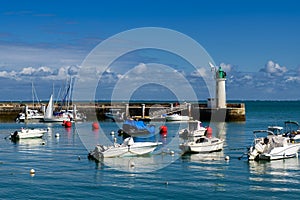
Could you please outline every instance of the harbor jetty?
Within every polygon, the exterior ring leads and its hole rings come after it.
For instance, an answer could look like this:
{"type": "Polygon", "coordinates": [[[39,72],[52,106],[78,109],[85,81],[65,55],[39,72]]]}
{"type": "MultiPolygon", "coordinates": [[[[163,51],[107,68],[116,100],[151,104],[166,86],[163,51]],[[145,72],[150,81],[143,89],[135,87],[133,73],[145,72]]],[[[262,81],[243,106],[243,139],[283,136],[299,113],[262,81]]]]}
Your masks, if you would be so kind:
{"type": "MultiPolygon", "coordinates": [[[[245,111],[245,107],[244,103],[227,103],[226,108],[213,108],[208,105],[204,102],[194,102],[190,103],[182,102],[184,103],[176,102],[134,102],[130,103],[120,102],[75,102],[78,110],[86,115],[88,120],[96,115],[98,120],[102,120],[106,119],[104,114],[108,112],[112,109],[119,109],[121,113],[124,113],[124,117],[131,117],[142,120],[148,121],[155,116],[158,121],[159,119],[158,115],[154,116],[157,112],[166,111],[165,114],[170,114],[177,113],[183,115],[188,115],[194,119],[198,119],[202,121],[223,121],[225,118],[225,121],[246,121],[245,111]]],[[[38,104],[14,102],[5,102],[0,104],[0,121],[4,122],[8,122],[15,121],[15,119],[20,112],[24,112],[26,106],[33,109],[33,107],[42,109],[45,104],[39,105],[38,104]]],[[[56,104],[55,106],[57,109],[60,105],[56,104]]]]}

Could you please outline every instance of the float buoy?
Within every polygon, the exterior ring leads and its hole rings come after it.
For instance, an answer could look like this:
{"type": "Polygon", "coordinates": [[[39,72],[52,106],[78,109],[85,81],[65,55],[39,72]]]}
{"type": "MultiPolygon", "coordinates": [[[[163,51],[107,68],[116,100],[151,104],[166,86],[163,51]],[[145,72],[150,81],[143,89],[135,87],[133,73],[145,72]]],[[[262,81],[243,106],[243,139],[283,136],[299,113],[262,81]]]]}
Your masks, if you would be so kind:
{"type": "Polygon", "coordinates": [[[99,124],[97,122],[93,122],[92,127],[94,129],[99,129],[99,124]]]}
{"type": "Polygon", "coordinates": [[[160,135],[163,137],[167,137],[167,134],[168,130],[167,126],[164,125],[160,126],[159,130],[160,128],[160,135]]]}
{"type": "Polygon", "coordinates": [[[69,127],[73,126],[72,125],[71,121],[68,121],[64,120],[62,124],[62,126],[69,127]]]}
{"type": "Polygon", "coordinates": [[[230,160],[230,157],[229,156],[225,156],[225,160],[228,161],[230,160]]]}
{"type": "Polygon", "coordinates": [[[71,127],[72,126],[72,122],[70,121],[66,121],[65,123],[65,127],[71,127]]]}
{"type": "Polygon", "coordinates": [[[35,170],[33,169],[31,169],[30,172],[30,174],[35,174],[35,170]]]}

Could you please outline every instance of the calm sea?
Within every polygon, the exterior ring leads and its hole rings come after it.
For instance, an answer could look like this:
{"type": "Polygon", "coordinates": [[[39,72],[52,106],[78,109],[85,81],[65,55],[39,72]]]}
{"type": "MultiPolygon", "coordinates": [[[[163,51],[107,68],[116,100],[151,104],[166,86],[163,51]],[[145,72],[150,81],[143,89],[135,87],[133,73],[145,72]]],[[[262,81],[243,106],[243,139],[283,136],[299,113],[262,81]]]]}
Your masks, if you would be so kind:
{"type": "MultiPolygon", "coordinates": [[[[165,123],[168,127],[168,137],[164,140],[157,135],[157,139],[163,142],[162,147],[154,152],[153,156],[143,157],[137,160],[133,158],[111,160],[102,164],[88,160],[87,155],[93,144],[103,139],[102,134],[91,130],[91,122],[81,123],[70,129],[66,129],[59,124],[45,124],[41,123],[31,124],[0,123],[0,199],[136,199],[253,199],[298,199],[300,195],[300,163],[298,158],[268,162],[254,162],[248,163],[246,156],[240,159],[247,147],[251,144],[253,137],[252,131],[256,129],[266,129],[268,125],[284,125],[284,120],[291,120],[300,121],[300,101],[248,101],[246,105],[246,122],[234,123],[224,123],[212,124],[214,134],[225,139],[225,147],[223,151],[204,155],[197,154],[181,156],[177,144],[176,132],[181,125],[176,123],[165,123]],[[42,139],[24,140],[16,144],[4,138],[11,132],[21,127],[32,127],[49,128],[49,132],[42,139]],[[30,175],[30,169],[35,169],[35,176],[30,175]],[[225,161],[224,156],[230,156],[230,161],[225,161]],[[61,137],[54,137],[58,132],[61,137]],[[170,154],[171,150],[175,154],[170,154]]],[[[118,124],[107,121],[99,123],[108,139],[112,138],[111,131],[118,131],[118,124]]]]}

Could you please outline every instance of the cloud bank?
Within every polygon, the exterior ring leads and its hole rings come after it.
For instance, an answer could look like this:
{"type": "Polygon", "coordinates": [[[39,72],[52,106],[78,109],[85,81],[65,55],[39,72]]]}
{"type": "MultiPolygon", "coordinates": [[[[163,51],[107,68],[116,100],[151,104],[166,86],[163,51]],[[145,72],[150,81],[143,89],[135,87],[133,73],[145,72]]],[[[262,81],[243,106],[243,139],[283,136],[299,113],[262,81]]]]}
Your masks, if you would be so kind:
{"type": "MultiPolygon", "coordinates": [[[[300,67],[296,68],[288,68],[274,61],[270,60],[256,72],[244,72],[236,65],[225,63],[221,63],[219,64],[227,74],[227,80],[226,84],[227,90],[227,99],[244,100],[277,100],[291,100],[300,99],[300,93],[297,92],[300,85],[300,67]]],[[[61,82],[65,81],[67,77],[75,77],[82,80],[87,80],[91,77],[78,77],[78,71],[82,68],[77,65],[71,65],[69,66],[63,66],[56,68],[45,66],[41,66],[37,67],[29,66],[17,69],[9,70],[8,69],[2,70],[0,69],[0,81],[2,85],[10,84],[9,88],[15,88],[15,90],[25,83],[38,83],[40,87],[44,87],[48,88],[47,93],[44,94],[44,97],[49,96],[49,86],[53,83],[61,82]]],[[[108,98],[116,83],[122,79],[130,79],[131,82],[140,81],[145,72],[149,72],[149,66],[145,63],[140,63],[133,67],[129,77],[127,73],[122,73],[114,68],[109,68],[103,73],[99,82],[104,90],[100,92],[102,96],[109,95],[104,98],[108,98]]],[[[205,84],[202,79],[204,76],[212,76],[212,74],[209,70],[201,69],[196,71],[192,71],[188,73],[182,67],[182,70],[174,69],[174,73],[180,73],[195,89],[202,101],[208,98],[205,84]]],[[[179,87],[181,83],[176,80],[166,73],[159,71],[160,77],[165,77],[165,81],[170,81],[179,87]]],[[[151,96],[159,98],[159,93],[155,93],[155,88],[151,88],[153,95],[151,96]]],[[[151,79],[151,75],[154,81],[156,72],[149,75],[151,79]]],[[[6,92],[3,88],[2,93],[6,92]]],[[[25,92],[29,94],[29,90],[25,92]]],[[[5,97],[5,94],[0,95],[5,97]]],[[[20,91],[21,93],[25,91],[20,91]]]]}

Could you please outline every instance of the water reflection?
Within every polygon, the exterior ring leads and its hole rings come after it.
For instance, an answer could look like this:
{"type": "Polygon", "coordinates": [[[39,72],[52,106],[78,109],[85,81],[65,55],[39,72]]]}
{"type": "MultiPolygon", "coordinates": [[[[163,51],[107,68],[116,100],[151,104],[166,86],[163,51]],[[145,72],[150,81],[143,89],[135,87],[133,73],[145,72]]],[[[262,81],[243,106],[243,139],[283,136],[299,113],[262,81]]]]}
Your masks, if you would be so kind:
{"type": "Polygon", "coordinates": [[[204,153],[191,154],[187,154],[183,156],[183,159],[190,162],[203,163],[207,164],[212,163],[217,163],[214,161],[224,161],[224,152],[222,151],[218,152],[204,153]]]}
{"type": "Polygon", "coordinates": [[[253,190],[264,190],[268,188],[268,190],[277,191],[291,191],[291,189],[295,190],[300,191],[300,188],[291,188],[292,185],[298,185],[300,182],[297,178],[299,173],[298,172],[300,168],[300,162],[298,158],[289,158],[291,159],[280,160],[270,161],[272,162],[262,161],[258,162],[254,161],[249,162],[249,170],[250,174],[249,179],[254,185],[250,188],[253,190]],[[273,184],[271,188],[269,184],[273,184]]]}
{"type": "Polygon", "coordinates": [[[173,155],[165,153],[159,153],[155,154],[155,151],[153,155],[149,155],[134,157],[123,157],[105,158],[98,163],[97,161],[96,164],[97,168],[103,169],[105,165],[113,169],[129,172],[134,173],[150,172],[158,170],[164,167],[172,162],[176,160],[176,159],[173,155]]]}
{"type": "Polygon", "coordinates": [[[20,147],[18,148],[28,148],[32,149],[33,147],[37,147],[42,146],[46,144],[46,141],[44,139],[40,138],[35,138],[33,139],[21,139],[14,142],[12,142],[20,147]]]}

